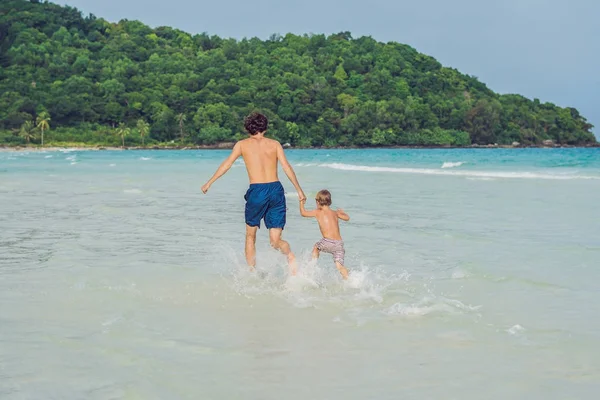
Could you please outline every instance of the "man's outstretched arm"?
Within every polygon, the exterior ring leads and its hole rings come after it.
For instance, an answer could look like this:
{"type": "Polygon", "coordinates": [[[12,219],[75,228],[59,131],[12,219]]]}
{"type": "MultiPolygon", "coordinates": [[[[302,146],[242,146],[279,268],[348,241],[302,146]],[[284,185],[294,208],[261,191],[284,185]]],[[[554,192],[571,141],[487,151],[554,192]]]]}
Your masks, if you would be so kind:
{"type": "Polygon", "coordinates": [[[222,163],[218,168],[214,174],[205,185],[201,187],[202,192],[206,194],[212,184],[227,172],[231,167],[237,158],[241,157],[241,145],[238,141],[234,146],[230,155],[222,163]]]}
{"type": "Polygon", "coordinates": [[[286,175],[295,188],[298,194],[300,201],[306,200],[306,197],[303,192],[298,181],[294,171],[292,167],[287,160],[287,159],[283,150],[283,147],[279,144],[277,148],[277,157],[286,175]]]}

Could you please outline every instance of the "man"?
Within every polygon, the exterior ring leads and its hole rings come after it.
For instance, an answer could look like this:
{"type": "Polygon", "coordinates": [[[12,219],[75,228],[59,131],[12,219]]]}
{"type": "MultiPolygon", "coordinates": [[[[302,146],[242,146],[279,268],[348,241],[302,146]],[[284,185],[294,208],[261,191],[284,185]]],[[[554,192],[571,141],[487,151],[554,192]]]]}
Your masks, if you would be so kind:
{"type": "Polygon", "coordinates": [[[294,171],[286,158],[280,142],[264,137],[268,127],[268,119],[260,113],[252,113],[245,120],[245,128],[250,137],[236,143],[230,155],[219,167],[215,173],[202,188],[203,193],[207,193],[213,183],[229,170],[237,158],[243,157],[249,178],[250,186],[244,197],[246,201],[245,210],[246,233],[245,250],[246,259],[249,266],[254,269],[256,262],[256,252],[255,248],[256,234],[262,219],[269,232],[271,246],[287,256],[291,275],[296,275],[296,261],[288,243],[280,238],[286,222],[286,202],[284,190],[278,178],[278,161],[285,173],[295,188],[301,201],[307,200],[298,182],[294,171]]]}

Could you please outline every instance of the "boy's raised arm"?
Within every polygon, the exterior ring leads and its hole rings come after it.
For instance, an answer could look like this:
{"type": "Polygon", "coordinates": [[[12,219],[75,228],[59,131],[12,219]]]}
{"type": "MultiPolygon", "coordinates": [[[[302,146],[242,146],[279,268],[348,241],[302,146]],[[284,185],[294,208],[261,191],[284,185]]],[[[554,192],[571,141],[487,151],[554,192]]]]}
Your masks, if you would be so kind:
{"type": "Polygon", "coordinates": [[[306,200],[306,197],[300,186],[294,171],[292,167],[287,160],[281,144],[278,144],[277,149],[277,157],[285,173],[297,191],[298,195],[300,201],[306,200]]]}
{"type": "Polygon", "coordinates": [[[347,213],[346,213],[341,209],[337,209],[336,211],[338,218],[343,220],[345,221],[349,221],[350,219],[350,218],[347,213]]]}
{"type": "Polygon", "coordinates": [[[204,194],[206,194],[212,184],[227,172],[231,167],[237,158],[238,158],[242,155],[240,142],[237,142],[234,146],[229,156],[222,163],[214,174],[205,185],[203,185],[201,189],[204,194]]]}
{"type": "Polygon", "coordinates": [[[304,203],[306,202],[306,199],[302,199],[304,200],[300,200],[300,210],[301,216],[306,217],[315,217],[316,215],[316,210],[307,211],[304,207],[304,203]]]}

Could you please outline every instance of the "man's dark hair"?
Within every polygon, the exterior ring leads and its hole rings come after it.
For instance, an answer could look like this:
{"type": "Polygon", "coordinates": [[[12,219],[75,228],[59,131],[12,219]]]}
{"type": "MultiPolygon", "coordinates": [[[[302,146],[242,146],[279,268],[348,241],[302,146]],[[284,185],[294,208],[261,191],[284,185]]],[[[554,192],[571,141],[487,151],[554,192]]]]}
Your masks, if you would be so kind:
{"type": "Polygon", "coordinates": [[[251,135],[255,135],[258,133],[265,132],[268,127],[268,120],[266,116],[257,112],[253,112],[245,118],[244,125],[247,132],[251,135]]]}

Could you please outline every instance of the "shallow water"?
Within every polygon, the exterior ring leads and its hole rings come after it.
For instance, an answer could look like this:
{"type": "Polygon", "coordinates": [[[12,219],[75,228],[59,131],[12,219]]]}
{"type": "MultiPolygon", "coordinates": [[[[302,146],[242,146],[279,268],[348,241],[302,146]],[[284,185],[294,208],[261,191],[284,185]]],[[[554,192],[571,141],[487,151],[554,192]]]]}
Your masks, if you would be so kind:
{"type": "Polygon", "coordinates": [[[247,273],[243,260],[243,195],[248,185],[241,161],[204,196],[199,189],[227,153],[222,151],[111,151],[0,152],[0,398],[5,399],[338,399],[429,399],[536,399],[595,398],[600,389],[600,223],[600,151],[594,149],[477,150],[289,150],[288,155],[309,198],[324,187],[332,191],[334,204],[351,214],[351,222],[342,225],[351,280],[343,284],[327,254],[316,264],[310,262],[310,248],[319,238],[316,222],[300,218],[292,185],[282,176],[290,210],[284,235],[300,259],[300,277],[287,279],[284,257],[269,249],[267,233],[261,229],[258,240],[258,274],[247,273]]]}

